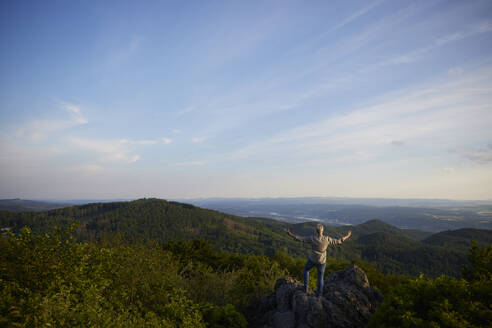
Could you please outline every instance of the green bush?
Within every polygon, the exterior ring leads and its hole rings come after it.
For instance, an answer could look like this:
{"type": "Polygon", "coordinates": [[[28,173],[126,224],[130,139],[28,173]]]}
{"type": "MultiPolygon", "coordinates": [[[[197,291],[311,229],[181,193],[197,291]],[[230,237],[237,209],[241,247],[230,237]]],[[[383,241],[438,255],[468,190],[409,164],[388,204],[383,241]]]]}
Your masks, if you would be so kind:
{"type": "Polygon", "coordinates": [[[90,243],[77,244],[71,236],[71,231],[42,235],[31,234],[30,229],[23,229],[19,236],[10,235],[0,240],[0,326],[63,327],[204,327],[202,316],[197,304],[185,296],[186,291],[175,288],[180,279],[177,268],[170,254],[154,247],[144,246],[122,246],[115,248],[102,248],[90,243]]]}
{"type": "Polygon", "coordinates": [[[233,305],[229,304],[223,306],[218,306],[208,305],[203,308],[204,319],[208,328],[245,328],[247,325],[247,321],[241,313],[237,312],[233,305]]]}
{"type": "Polygon", "coordinates": [[[108,238],[96,244],[91,242],[79,243],[73,237],[74,226],[67,230],[44,235],[34,234],[26,227],[17,235],[12,234],[0,239],[0,326],[61,327],[245,327],[247,323],[242,313],[256,300],[271,292],[276,279],[286,274],[286,270],[270,258],[263,256],[232,254],[214,250],[209,243],[202,240],[171,243],[163,246],[153,242],[126,242],[121,238],[114,239],[108,238]]]}
{"type": "Polygon", "coordinates": [[[470,250],[469,260],[472,266],[464,269],[464,275],[468,280],[443,276],[433,279],[422,276],[401,284],[386,295],[384,302],[370,320],[368,327],[468,327],[472,328],[479,327],[489,327],[492,320],[492,285],[490,261],[491,247],[483,249],[475,245],[470,250]]]}

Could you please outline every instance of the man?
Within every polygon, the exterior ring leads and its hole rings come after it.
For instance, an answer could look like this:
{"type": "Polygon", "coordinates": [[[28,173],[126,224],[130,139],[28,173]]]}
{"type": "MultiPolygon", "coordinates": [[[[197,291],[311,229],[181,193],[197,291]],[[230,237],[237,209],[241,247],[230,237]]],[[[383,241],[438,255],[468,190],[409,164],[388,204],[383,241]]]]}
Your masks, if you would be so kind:
{"type": "Polygon", "coordinates": [[[318,288],[316,294],[317,298],[321,296],[323,291],[324,277],[324,272],[326,265],[326,250],[328,246],[340,244],[351,236],[351,231],[345,236],[340,239],[331,238],[331,237],[323,235],[324,226],[321,223],[316,226],[317,235],[306,237],[302,237],[295,235],[288,229],[286,231],[288,235],[298,241],[305,242],[311,244],[312,250],[307,260],[304,270],[304,286],[306,293],[308,289],[309,271],[316,265],[318,272],[318,288]]]}

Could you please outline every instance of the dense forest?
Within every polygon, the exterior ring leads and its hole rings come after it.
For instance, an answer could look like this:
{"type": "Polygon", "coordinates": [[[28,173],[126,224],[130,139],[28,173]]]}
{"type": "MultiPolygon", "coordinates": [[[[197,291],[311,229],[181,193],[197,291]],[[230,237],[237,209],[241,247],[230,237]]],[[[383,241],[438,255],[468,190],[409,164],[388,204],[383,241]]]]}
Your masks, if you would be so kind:
{"type": "MultiPolygon", "coordinates": [[[[85,326],[126,327],[247,327],[249,314],[256,303],[271,292],[277,278],[289,275],[301,281],[307,247],[289,238],[284,231],[287,227],[299,235],[312,234],[316,223],[291,224],[268,219],[238,217],[185,204],[156,199],[142,199],[130,202],[97,203],[38,212],[0,212],[0,227],[5,228],[0,243],[0,326],[23,327],[62,327],[85,326]]],[[[369,327],[487,327],[492,320],[492,259],[491,232],[487,230],[464,229],[433,234],[415,230],[402,230],[378,220],[372,220],[356,226],[346,227],[326,227],[325,233],[338,238],[352,229],[353,237],[340,246],[329,248],[326,274],[355,263],[364,269],[372,286],[385,293],[385,300],[369,323],[369,327]]],[[[309,285],[314,289],[317,275],[313,275],[309,285]]]]}
{"type": "MultiPolygon", "coordinates": [[[[55,226],[64,229],[75,223],[78,224],[75,233],[77,238],[82,241],[96,242],[119,235],[121,239],[130,242],[155,240],[162,243],[172,240],[192,240],[202,238],[210,241],[214,249],[236,253],[272,256],[281,251],[294,257],[305,257],[309,248],[292,240],[285,234],[284,229],[289,228],[296,234],[305,235],[313,233],[315,222],[291,224],[270,219],[238,217],[185,204],[156,199],[142,199],[130,202],[97,203],[63,208],[40,212],[15,212],[0,211],[0,227],[12,227],[14,233],[18,233],[22,227],[28,226],[34,234],[51,232],[55,226]]],[[[462,264],[466,262],[466,256],[472,240],[476,240],[481,246],[488,246],[492,239],[492,230],[463,229],[430,235],[426,232],[415,230],[402,230],[378,220],[372,220],[356,226],[336,227],[326,227],[325,233],[338,238],[346,234],[350,228],[354,235],[342,246],[328,248],[328,255],[336,259],[347,261],[359,260],[371,262],[384,273],[403,274],[417,276],[421,273],[434,277],[444,274],[460,277],[462,264]]]]}
{"type": "MultiPolygon", "coordinates": [[[[210,242],[202,239],[160,242],[149,240],[128,241],[119,233],[108,235],[96,242],[78,241],[75,236],[76,225],[64,230],[56,229],[53,233],[36,234],[26,227],[17,234],[8,231],[0,240],[0,326],[11,327],[225,327],[248,327],[248,313],[260,299],[270,293],[277,278],[288,275],[300,280],[305,259],[292,257],[285,253],[278,252],[272,256],[241,254],[215,250],[210,242]]],[[[383,274],[367,263],[354,261],[365,270],[373,287],[382,291],[387,296],[369,323],[369,327],[488,327],[492,317],[492,246],[485,248],[474,244],[469,253],[469,265],[463,268],[463,279],[444,276],[433,279],[422,275],[416,278],[400,275],[383,274]]],[[[326,274],[346,267],[350,263],[330,258],[327,262],[326,274]]],[[[309,284],[313,290],[317,279],[314,274],[309,284]]]]}

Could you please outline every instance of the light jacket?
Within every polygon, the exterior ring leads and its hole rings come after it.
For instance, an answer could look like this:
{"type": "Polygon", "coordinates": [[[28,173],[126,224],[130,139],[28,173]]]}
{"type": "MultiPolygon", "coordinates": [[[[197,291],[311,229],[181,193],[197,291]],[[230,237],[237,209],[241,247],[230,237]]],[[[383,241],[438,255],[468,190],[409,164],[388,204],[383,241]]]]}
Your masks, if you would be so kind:
{"type": "Polygon", "coordinates": [[[312,249],[310,254],[308,257],[312,262],[318,264],[322,264],[326,263],[326,250],[328,246],[342,244],[343,240],[339,239],[332,238],[328,236],[323,236],[319,237],[318,235],[312,236],[303,237],[295,235],[294,234],[294,238],[299,241],[311,244],[312,249]]]}

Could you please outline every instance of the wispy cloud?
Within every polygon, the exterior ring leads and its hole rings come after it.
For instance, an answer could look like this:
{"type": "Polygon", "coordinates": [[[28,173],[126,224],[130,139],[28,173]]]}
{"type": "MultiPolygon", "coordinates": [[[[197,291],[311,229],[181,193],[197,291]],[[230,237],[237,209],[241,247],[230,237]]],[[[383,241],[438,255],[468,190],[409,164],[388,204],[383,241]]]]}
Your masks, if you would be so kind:
{"type": "Polygon", "coordinates": [[[128,141],[129,143],[137,145],[153,145],[157,143],[157,141],[155,140],[139,140],[135,141],[128,141]]]}
{"type": "Polygon", "coordinates": [[[207,138],[202,136],[200,137],[194,137],[191,139],[192,143],[194,143],[201,144],[205,142],[207,138]]]}
{"type": "Polygon", "coordinates": [[[118,47],[116,47],[117,49],[109,54],[107,61],[104,62],[104,68],[105,70],[109,69],[112,70],[117,68],[129,61],[138,52],[144,38],[141,36],[134,35],[126,39],[124,43],[118,47]]]}
{"type": "Polygon", "coordinates": [[[79,106],[69,103],[64,102],[63,104],[62,102],[62,108],[71,114],[72,122],[76,124],[87,124],[88,120],[82,115],[80,106],[79,106]]]}
{"type": "Polygon", "coordinates": [[[87,173],[100,172],[104,170],[104,167],[100,165],[94,164],[89,164],[85,165],[78,165],[70,167],[67,169],[70,171],[78,172],[78,173],[82,172],[87,173]]]}
{"type": "Polygon", "coordinates": [[[17,129],[16,134],[17,137],[22,137],[34,142],[42,141],[51,134],[59,132],[74,127],[87,124],[88,120],[83,116],[80,106],[69,103],[63,102],[59,104],[60,109],[68,113],[68,117],[61,118],[43,119],[33,120],[27,123],[23,126],[17,129]]]}
{"type": "Polygon", "coordinates": [[[165,144],[169,144],[173,142],[174,141],[170,138],[165,137],[161,138],[162,143],[165,144]]]}
{"type": "Polygon", "coordinates": [[[195,107],[193,106],[190,106],[183,108],[177,111],[178,116],[179,115],[183,115],[191,112],[194,111],[195,107]]]}
{"type": "Polygon", "coordinates": [[[404,54],[398,55],[390,59],[387,59],[375,66],[380,66],[402,64],[406,64],[414,62],[421,58],[426,54],[438,48],[446,45],[450,43],[460,41],[464,39],[476,36],[480,34],[492,32],[492,23],[489,21],[485,21],[478,24],[474,24],[463,30],[459,31],[436,38],[431,44],[424,47],[413,50],[404,54]]]}
{"type": "Polygon", "coordinates": [[[186,161],[182,162],[178,162],[171,165],[175,166],[180,167],[184,167],[201,166],[206,165],[206,162],[204,161],[186,161]]]}
{"type": "Polygon", "coordinates": [[[134,154],[134,146],[155,144],[155,141],[149,142],[148,140],[136,141],[125,139],[106,140],[102,139],[92,139],[71,137],[67,140],[72,146],[79,149],[79,150],[92,152],[97,154],[97,161],[101,163],[133,163],[141,159],[140,155],[134,154]]]}
{"type": "Polygon", "coordinates": [[[386,0],[378,0],[373,2],[361,9],[355,12],[340,23],[334,26],[331,30],[335,30],[339,29],[352,22],[356,20],[360,17],[362,16],[385,1],[386,0]]]}
{"type": "MultiPolygon", "coordinates": [[[[413,148],[423,146],[428,148],[430,143],[435,142],[442,144],[468,143],[472,139],[490,136],[490,122],[492,122],[492,67],[486,67],[474,72],[457,76],[446,76],[415,89],[406,89],[383,97],[373,105],[361,108],[344,114],[334,115],[318,122],[306,124],[276,135],[260,142],[252,143],[230,154],[229,159],[255,158],[272,154],[296,154],[296,157],[312,158],[332,155],[345,156],[352,154],[365,154],[362,158],[371,158],[366,154],[383,152],[388,145],[401,146],[411,142],[413,148]]],[[[485,150],[472,155],[477,159],[487,160],[489,155],[485,150]]]]}
{"type": "Polygon", "coordinates": [[[465,155],[468,159],[479,163],[484,164],[492,163],[492,144],[488,144],[488,145],[484,147],[476,148],[466,152],[465,155]]]}
{"type": "MultiPolygon", "coordinates": [[[[303,62],[296,62],[291,66],[297,69],[287,69],[283,66],[281,71],[275,71],[276,64],[272,64],[273,70],[259,79],[260,83],[243,85],[233,90],[226,95],[211,100],[207,98],[206,102],[182,109],[180,112],[185,113],[198,106],[208,113],[220,112],[222,121],[228,120],[226,125],[230,126],[249,118],[283,112],[298,108],[311,100],[323,96],[331,90],[347,84],[356,76],[402,59],[398,56],[385,59],[384,62],[365,65],[354,68],[346,64],[347,58],[373,47],[371,43],[379,43],[386,35],[388,31],[392,31],[399,25],[421,12],[426,6],[410,5],[376,21],[372,21],[358,33],[350,34],[343,38],[330,39],[320,45],[311,40],[307,43],[314,43],[308,46],[302,44],[287,56],[303,58],[303,62]]],[[[382,3],[382,1],[376,1],[347,18],[344,24],[348,24],[382,3]]],[[[323,34],[314,38],[321,39],[327,36],[323,34]]]]}
{"type": "Polygon", "coordinates": [[[31,121],[16,130],[15,137],[4,136],[5,147],[12,150],[10,158],[19,158],[23,161],[32,158],[49,160],[32,152],[32,147],[36,146],[51,157],[73,156],[75,151],[77,155],[87,152],[86,163],[75,167],[89,172],[91,168],[100,168],[101,164],[120,163],[133,163],[141,159],[140,155],[134,153],[139,147],[155,145],[160,140],[146,139],[129,139],[125,138],[107,139],[88,138],[80,135],[73,128],[90,123],[83,114],[81,106],[66,102],[60,102],[59,106],[66,117],[31,121]]]}
{"type": "Polygon", "coordinates": [[[461,67],[454,67],[448,70],[448,75],[454,76],[459,75],[464,73],[464,69],[461,67]]]}

